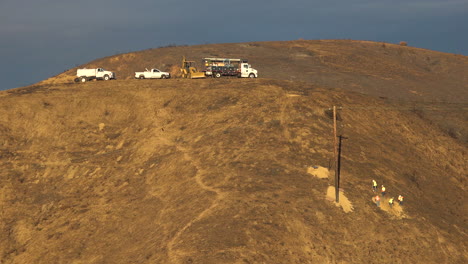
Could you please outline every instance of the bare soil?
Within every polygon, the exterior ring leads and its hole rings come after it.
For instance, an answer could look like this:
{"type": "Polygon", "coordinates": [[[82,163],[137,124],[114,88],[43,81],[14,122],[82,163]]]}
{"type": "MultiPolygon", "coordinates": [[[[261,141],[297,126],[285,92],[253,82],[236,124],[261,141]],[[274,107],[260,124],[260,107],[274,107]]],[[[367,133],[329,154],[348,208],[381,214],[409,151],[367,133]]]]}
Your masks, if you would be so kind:
{"type": "Polygon", "coordinates": [[[313,167],[308,167],[307,172],[312,175],[318,178],[324,179],[328,179],[329,175],[329,171],[327,168],[319,166],[311,166],[313,167]]]}
{"type": "Polygon", "coordinates": [[[326,199],[330,201],[335,203],[335,205],[340,207],[342,208],[344,212],[348,213],[353,211],[353,207],[351,202],[345,195],[343,190],[340,190],[338,194],[338,202],[336,202],[336,188],[333,186],[329,186],[327,189],[326,195],[326,199]]]}

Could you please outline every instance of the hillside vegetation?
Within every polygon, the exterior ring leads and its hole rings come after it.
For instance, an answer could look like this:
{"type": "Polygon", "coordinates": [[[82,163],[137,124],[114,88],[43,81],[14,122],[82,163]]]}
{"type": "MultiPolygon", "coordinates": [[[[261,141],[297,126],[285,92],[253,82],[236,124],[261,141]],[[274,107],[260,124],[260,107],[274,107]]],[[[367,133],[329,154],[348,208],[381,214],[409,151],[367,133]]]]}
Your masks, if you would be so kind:
{"type": "Polygon", "coordinates": [[[458,121],[465,119],[458,127],[466,126],[466,90],[462,92],[466,70],[466,57],[369,42],[349,42],[350,49],[368,49],[371,53],[379,50],[424,53],[440,58],[441,66],[431,70],[440,77],[413,88],[422,94],[419,102],[408,102],[416,94],[406,91],[415,80],[419,66],[409,63],[405,71],[399,63],[394,72],[387,71],[397,58],[382,59],[382,68],[361,65],[350,50],[337,50],[345,41],[297,41],[289,42],[255,43],[162,48],[101,59],[89,64],[116,70],[119,80],[71,84],[74,69],[36,85],[0,92],[0,231],[0,263],[464,263],[468,261],[465,193],[467,171],[467,146],[424,115],[446,111],[458,121]],[[227,78],[198,80],[173,79],[165,80],[131,80],[132,65],[150,64],[160,57],[167,65],[146,65],[141,67],[171,68],[177,62],[180,51],[200,55],[214,49],[224,50],[226,56],[239,57],[242,50],[264,50],[264,57],[253,51],[246,56],[263,77],[258,79],[227,78]],[[341,137],[341,160],[340,203],[334,203],[333,126],[329,108],[334,105],[341,106],[338,117],[338,133],[341,137]],[[451,104],[429,101],[438,93],[431,84],[462,85],[451,104]],[[297,72],[293,68],[306,64],[306,58],[314,62],[318,70],[289,79],[284,71],[297,72]],[[387,194],[378,208],[373,201],[372,178],[387,187],[387,194]],[[401,195],[405,197],[404,204],[389,207],[387,199],[401,195]],[[376,88],[379,80],[396,91],[387,94],[376,88]],[[358,86],[347,86],[351,80],[356,81],[362,91],[351,91],[358,86]],[[291,61],[286,62],[273,56],[288,56],[291,61]],[[273,54],[288,47],[290,52],[273,54]],[[299,51],[311,57],[298,56],[299,51]]]}
{"type": "MultiPolygon", "coordinates": [[[[102,67],[116,72],[119,79],[133,79],[135,72],[154,67],[170,72],[174,75],[178,74],[182,56],[200,63],[203,57],[247,58],[259,72],[261,78],[307,82],[322,87],[338,88],[379,97],[405,104],[406,107],[413,107],[420,117],[435,124],[442,130],[464,144],[468,144],[468,126],[462,125],[468,121],[466,110],[468,99],[468,57],[399,45],[366,41],[338,40],[299,40],[295,41],[242,43],[230,44],[216,44],[193,46],[167,47],[124,54],[98,59],[80,67],[102,67]]],[[[43,82],[47,84],[54,83],[71,83],[76,73],[76,67],[43,82]]]]}

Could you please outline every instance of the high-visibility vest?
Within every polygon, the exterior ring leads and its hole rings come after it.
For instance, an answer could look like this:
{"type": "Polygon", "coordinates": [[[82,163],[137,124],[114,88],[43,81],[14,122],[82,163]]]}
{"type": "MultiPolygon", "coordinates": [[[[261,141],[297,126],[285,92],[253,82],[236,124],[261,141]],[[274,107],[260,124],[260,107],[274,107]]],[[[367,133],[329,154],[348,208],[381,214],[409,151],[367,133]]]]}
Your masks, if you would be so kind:
{"type": "Polygon", "coordinates": [[[373,186],[376,187],[377,185],[377,183],[374,179],[373,181],[373,186]]]}
{"type": "Polygon", "coordinates": [[[393,204],[394,199],[392,197],[389,201],[389,204],[393,204]]]}
{"type": "Polygon", "coordinates": [[[380,201],[380,197],[378,196],[375,197],[376,201],[380,201]]]}
{"type": "Polygon", "coordinates": [[[382,192],[385,192],[386,188],[382,186],[382,192]]]}

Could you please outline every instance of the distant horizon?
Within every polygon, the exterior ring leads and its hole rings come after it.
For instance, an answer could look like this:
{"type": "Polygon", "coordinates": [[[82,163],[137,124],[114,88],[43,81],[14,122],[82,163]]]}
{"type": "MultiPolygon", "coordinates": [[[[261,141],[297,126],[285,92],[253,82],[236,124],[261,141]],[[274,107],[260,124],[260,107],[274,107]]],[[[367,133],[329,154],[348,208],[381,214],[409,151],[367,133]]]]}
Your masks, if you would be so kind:
{"type": "Polygon", "coordinates": [[[168,45],[201,45],[215,43],[237,43],[267,41],[312,40],[361,40],[397,44],[401,41],[406,41],[408,46],[442,52],[468,56],[468,22],[468,1],[452,0],[396,0],[389,2],[378,2],[371,0],[349,1],[345,0],[321,1],[314,0],[270,1],[256,1],[238,0],[235,5],[211,0],[201,0],[189,3],[179,0],[164,2],[143,0],[136,6],[134,2],[122,0],[105,0],[99,1],[83,0],[78,2],[53,0],[44,1],[16,0],[5,0],[0,3],[0,68],[1,90],[27,86],[56,75],[66,70],[100,58],[124,53],[141,51],[168,45]]]}
{"type": "Polygon", "coordinates": [[[299,38],[301,39],[281,40],[273,40],[255,41],[233,42],[208,43],[194,44],[181,44],[171,43],[151,48],[147,48],[139,50],[132,51],[128,51],[91,59],[88,61],[80,64],[76,64],[73,66],[61,71],[41,79],[36,80],[31,83],[20,86],[3,89],[0,90],[6,90],[24,87],[34,85],[40,82],[61,74],[69,70],[89,63],[93,61],[108,57],[118,56],[119,55],[133,53],[149,50],[171,47],[179,47],[186,46],[184,47],[197,46],[211,45],[224,44],[248,43],[269,42],[280,42],[303,41],[358,41],[389,44],[393,45],[400,46],[400,42],[406,42],[408,48],[414,48],[426,50],[430,51],[463,56],[468,56],[468,54],[461,54],[453,53],[414,46],[407,42],[402,40],[397,43],[393,43],[385,41],[362,40],[358,39],[305,39],[299,38]]]}

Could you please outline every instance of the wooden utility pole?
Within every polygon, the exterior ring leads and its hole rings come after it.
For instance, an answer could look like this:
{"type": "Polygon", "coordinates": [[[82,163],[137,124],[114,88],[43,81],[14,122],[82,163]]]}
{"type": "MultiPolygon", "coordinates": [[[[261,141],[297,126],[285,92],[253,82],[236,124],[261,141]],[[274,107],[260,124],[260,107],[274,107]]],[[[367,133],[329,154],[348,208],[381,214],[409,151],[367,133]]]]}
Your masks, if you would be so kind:
{"type": "Polygon", "coordinates": [[[333,106],[333,129],[334,143],[335,167],[335,186],[336,202],[339,203],[339,185],[338,166],[338,155],[337,132],[337,119],[336,106],[333,106]]]}

